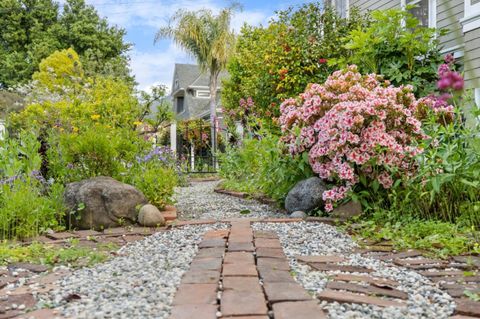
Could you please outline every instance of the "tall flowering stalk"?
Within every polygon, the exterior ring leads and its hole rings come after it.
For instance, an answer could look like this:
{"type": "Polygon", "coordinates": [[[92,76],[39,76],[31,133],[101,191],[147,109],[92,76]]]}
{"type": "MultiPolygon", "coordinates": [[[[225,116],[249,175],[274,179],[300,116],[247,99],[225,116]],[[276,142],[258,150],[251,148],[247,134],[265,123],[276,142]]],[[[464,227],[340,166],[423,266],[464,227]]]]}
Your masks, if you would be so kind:
{"type": "Polygon", "coordinates": [[[414,175],[417,168],[415,157],[423,151],[419,146],[419,142],[427,137],[422,130],[422,123],[415,115],[418,107],[425,107],[426,100],[416,100],[411,86],[394,87],[375,74],[361,75],[354,64],[343,70],[334,72],[323,85],[313,83],[296,99],[288,99],[282,104],[280,121],[284,139],[292,155],[307,152],[312,169],[323,179],[332,182],[335,186],[323,193],[326,211],[331,211],[335,203],[343,200],[352,189],[359,183],[377,188],[381,185],[385,189],[391,188],[396,179],[408,177],[414,175]]]}

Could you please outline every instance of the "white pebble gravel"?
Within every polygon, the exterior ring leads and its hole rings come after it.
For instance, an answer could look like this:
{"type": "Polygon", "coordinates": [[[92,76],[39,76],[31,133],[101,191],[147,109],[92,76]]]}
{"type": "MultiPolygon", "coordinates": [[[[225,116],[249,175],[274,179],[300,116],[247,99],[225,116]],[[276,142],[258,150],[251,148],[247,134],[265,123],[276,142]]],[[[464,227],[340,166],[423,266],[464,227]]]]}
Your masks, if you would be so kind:
{"type": "Polygon", "coordinates": [[[47,305],[59,308],[63,315],[76,318],[100,319],[105,318],[167,318],[169,313],[174,295],[182,276],[189,268],[190,264],[198,249],[197,245],[207,230],[228,228],[227,224],[217,224],[210,225],[186,226],[168,231],[160,232],[141,240],[122,247],[118,252],[119,256],[109,261],[91,268],[85,268],[75,271],[72,275],[57,283],[61,286],[42,299],[40,305],[47,305]],[[77,296],[81,299],[66,302],[66,296],[77,296]]]}
{"type": "Polygon", "coordinates": [[[375,270],[371,275],[394,280],[400,284],[397,288],[410,294],[405,308],[381,308],[376,306],[330,303],[323,302],[321,305],[328,311],[330,318],[365,318],[412,319],[425,318],[440,319],[447,318],[454,312],[454,304],[451,297],[439,289],[426,278],[413,271],[354,253],[353,250],[356,246],[352,239],[347,235],[338,231],[332,226],[320,223],[300,222],[296,223],[255,223],[253,227],[255,230],[270,231],[277,233],[295,275],[295,279],[306,289],[316,294],[324,290],[329,278],[337,272],[324,272],[316,271],[306,265],[297,263],[294,255],[340,255],[346,258],[344,265],[361,266],[375,270]]]}
{"type": "Polygon", "coordinates": [[[220,181],[212,181],[210,182],[192,182],[190,187],[178,187],[176,190],[176,205],[180,219],[213,219],[218,220],[232,218],[268,218],[285,217],[286,215],[267,205],[254,200],[239,198],[224,194],[215,193],[214,190],[220,181]]]}

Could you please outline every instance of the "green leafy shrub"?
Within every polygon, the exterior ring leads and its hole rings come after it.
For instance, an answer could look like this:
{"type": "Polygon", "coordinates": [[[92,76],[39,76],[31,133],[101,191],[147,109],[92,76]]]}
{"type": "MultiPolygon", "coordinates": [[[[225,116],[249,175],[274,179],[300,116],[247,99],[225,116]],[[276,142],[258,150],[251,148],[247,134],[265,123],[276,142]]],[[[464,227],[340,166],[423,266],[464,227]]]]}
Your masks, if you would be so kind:
{"type": "Polygon", "coordinates": [[[173,204],[173,200],[172,197],[174,188],[177,184],[178,177],[174,170],[170,169],[170,168],[150,166],[151,167],[140,168],[139,174],[135,174],[131,180],[131,184],[138,188],[146,196],[150,203],[156,206],[160,209],[164,209],[166,205],[173,204]]]}
{"type": "Polygon", "coordinates": [[[149,201],[160,209],[163,209],[166,205],[173,204],[173,194],[174,188],[179,182],[179,175],[176,171],[176,165],[175,156],[168,147],[155,147],[145,155],[141,156],[137,156],[135,162],[129,164],[129,172],[123,177],[124,181],[133,185],[143,192],[149,201]]]}
{"type": "Polygon", "coordinates": [[[228,147],[225,153],[220,156],[220,174],[225,180],[223,184],[225,188],[232,189],[249,193],[262,193],[282,203],[288,192],[299,180],[312,176],[311,170],[305,157],[292,157],[285,152],[283,146],[278,137],[267,132],[260,132],[263,134],[254,138],[247,138],[243,140],[243,144],[239,147],[228,147]]]}
{"type": "Polygon", "coordinates": [[[450,123],[439,123],[437,117],[430,117],[424,126],[426,132],[430,137],[422,146],[425,151],[418,159],[420,163],[417,174],[410,180],[406,186],[394,188],[388,198],[391,210],[396,212],[400,215],[411,214],[426,218],[438,219],[453,222],[461,222],[467,225],[480,226],[480,153],[478,147],[478,127],[467,126],[463,120],[461,111],[457,106],[455,116],[455,120],[450,123]]]}
{"type": "MultiPolygon", "coordinates": [[[[351,64],[356,64],[362,73],[373,73],[380,74],[397,86],[409,84],[413,85],[416,96],[424,96],[434,91],[437,78],[437,68],[442,63],[439,42],[436,36],[437,31],[431,28],[421,27],[419,20],[406,10],[391,9],[393,10],[375,11],[371,12],[372,23],[368,27],[352,30],[343,40],[343,48],[347,50],[347,54],[339,58],[330,60],[331,66],[344,67],[351,64]]],[[[439,32],[443,34],[444,30],[439,32]]]]}
{"type": "Polygon", "coordinates": [[[62,225],[61,221],[64,212],[62,195],[63,187],[59,184],[50,184],[41,176],[39,171],[42,161],[38,152],[40,145],[34,134],[21,131],[19,139],[7,138],[0,140],[0,238],[23,238],[36,235],[48,229],[59,229],[62,225]]]}
{"type": "Polygon", "coordinates": [[[349,19],[340,18],[333,9],[325,9],[321,3],[309,3],[294,9],[293,7],[277,13],[268,26],[253,27],[245,25],[238,36],[234,55],[229,62],[227,67],[230,77],[223,82],[222,101],[229,121],[239,121],[243,115],[243,111],[239,104],[240,99],[251,97],[256,104],[251,113],[264,120],[264,124],[278,129],[277,125],[272,122],[272,117],[279,117],[279,106],[283,99],[302,93],[309,83],[316,82],[323,82],[335,68],[327,64],[329,59],[338,58],[347,54],[348,50],[342,47],[342,39],[355,29],[362,27],[369,22],[355,10],[351,10],[349,19]]]}
{"type": "Polygon", "coordinates": [[[0,151],[5,153],[0,159],[0,180],[7,180],[0,194],[0,220],[4,238],[27,237],[44,231],[49,228],[57,229],[64,226],[63,186],[68,183],[102,175],[132,184],[140,189],[152,203],[162,208],[172,201],[173,188],[177,183],[177,179],[174,160],[149,163],[137,161],[137,157],[151,150],[152,145],[143,129],[144,120],[150,125],[146,130],[155,132],[156,127],[150,127],[170,118],[165,112],[151,122],[146,118],[149,114],[151,104],[139,102],[131,86],[117,79],[97,75],[89,77],[84,74],[79,56],[71,49],[56,52],[42,61],[32,83],[24,88],[26,107],[18,113],[10,113],[7,123],[13,135],[5,140],[6,147],[0,151]]]}

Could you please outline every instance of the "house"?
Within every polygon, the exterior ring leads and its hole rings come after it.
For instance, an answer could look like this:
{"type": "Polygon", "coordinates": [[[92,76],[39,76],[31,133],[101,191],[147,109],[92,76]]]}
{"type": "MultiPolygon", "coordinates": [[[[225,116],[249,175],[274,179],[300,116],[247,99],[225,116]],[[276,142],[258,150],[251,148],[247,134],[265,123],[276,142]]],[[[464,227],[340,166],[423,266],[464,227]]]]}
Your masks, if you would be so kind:
{"type": "MultiPolygon", "coordinates": [[[[209,72],[202,72],[198,65],[188,64],[175,64],[173,77],[171,98],[172,102],[172,110],[177,121],[199,119],[210,120],[210,101],[209,72]]],[[[217,106],[216,115],[220,126],[222,126],[221,89],[222,80],[227,76],[227,72],[222,72],[219,76],[218,80],[217,97],[217,106]]],[[[182,142],[179,137],[177,129],[177,123],[171,125],[170,137],[171,147],[174,152],[180,151],[182,142]]],[[[192,149],[191,153],[194,153],[192,149]]]]}
{"type": "Polygon", "coordinates": [[[447,34],[439,38],[442,49],[442,53],[452,53],[457,58],[463,59],[464,69],[464,74],[467,88],[474,89],[475,98],[477,105],[480,105],[480,0],[326,0],[331,1],[331,5],[335,7],[342,16],[348,17],[348,12],[354,6],[364,13],[371,10],[383,10],[395,8],[404,8],[408,5],[416,5],[410,12],[414,15],[426,26],[440,29],[445,28],[449,30],[447,34]]]}

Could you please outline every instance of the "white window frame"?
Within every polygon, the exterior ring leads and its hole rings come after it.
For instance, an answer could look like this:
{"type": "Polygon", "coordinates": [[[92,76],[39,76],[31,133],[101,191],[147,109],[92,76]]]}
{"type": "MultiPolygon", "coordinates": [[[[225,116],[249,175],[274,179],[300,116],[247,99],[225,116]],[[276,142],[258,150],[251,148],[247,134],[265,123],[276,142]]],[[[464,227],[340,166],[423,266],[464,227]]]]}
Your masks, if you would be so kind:
{"type": "MultiPolygon", "coordinates": [[[[437,0],[428,0],[428,27],[431,28],[436,28],[437,26],[437,0]]],[[[414,5],[420,2],[422,0],[409,0],[407,5],[414,5]]],[[[401,6],[405,11],[407,4],[407,0],[401,0],[401,6]]]]}
{"type": "Polygon", "coordinates": [[[198,98],[210,99],[210,92],[207,90],[195,90],[195,97],[198,98]],[[208,95],[202,95],[202,96],[198,93],[208,93],[208,95]]]}
{"type": "Polygon", "coordinates": [[[464,0],[465,8],[465,15],[463,19],[461,19],[461,22],[463,26],[463,32],[469,32],[476,29],[480,28],[480,2],[475,4],[472,4],[471,0],[464,0]]]}
{"type": "Polygon", "coordinates": [[[474,96],[475,102],[479,108],[480,106],[480,88],[475,88],[474,91],[474,96]]]}
{"type": "MultiPolygon", "coordinates": [[[[339,12],[341,17],[345,16],[344,17],[348,19],[350,16],[350,0],[345,0],[345,12],[339,12]]],[[[337,8],[336,4],[337,0],[331,0],[330,3],[331,6],[336,9],[337,8]]]]}

